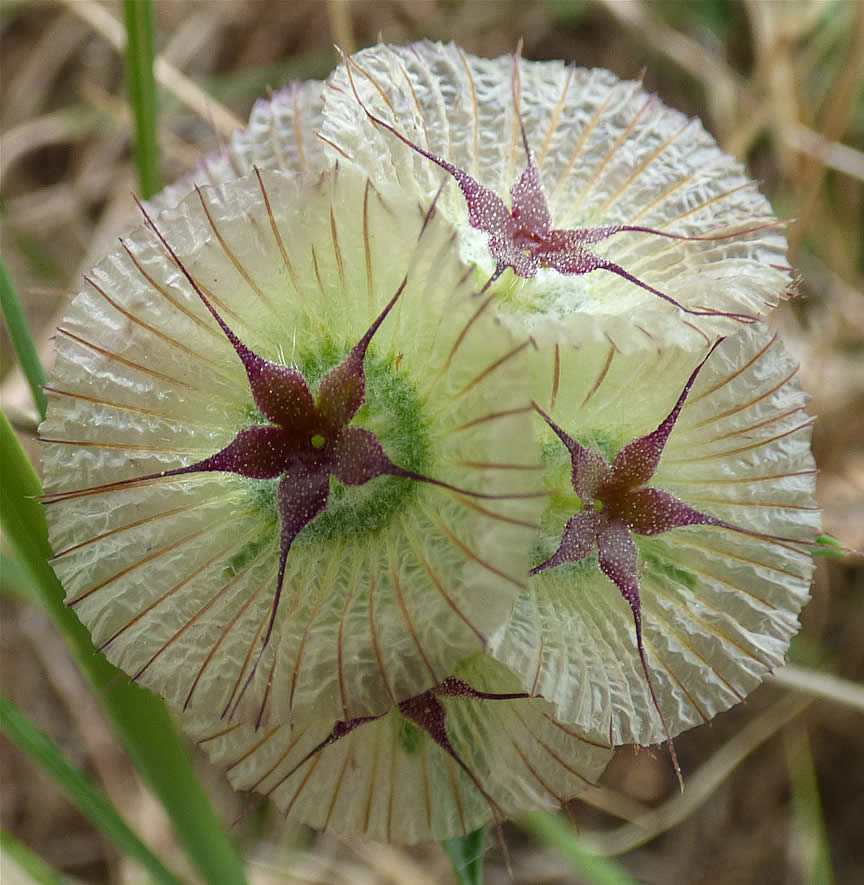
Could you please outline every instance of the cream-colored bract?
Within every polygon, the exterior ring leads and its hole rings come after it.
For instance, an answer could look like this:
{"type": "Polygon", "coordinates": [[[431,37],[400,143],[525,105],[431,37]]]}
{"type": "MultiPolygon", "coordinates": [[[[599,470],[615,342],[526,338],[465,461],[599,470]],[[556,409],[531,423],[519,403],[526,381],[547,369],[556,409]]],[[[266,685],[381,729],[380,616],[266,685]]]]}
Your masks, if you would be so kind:
{"type": "MultiPolygon", "coordinates": [[[[290,551],[276,630],[238,710],[236,705],[261,645],[274,595],[279,548],[279,525],[271,485],[226,473],[195,473],[97,493],[65,496],[67,492],[189,465],[219,450],[256,417],[244,371],[226,338],[150,229],[140,228],[96,268],[57,331],[57,362],[49,386],[50,413],[40,429],[53,561],[70,604],[109,658],[178,708],[284,723],[313,709],[317,717],[336,719],[375,714],[438,683],[506,621],[525,576],[541,500],[477,500],[413,481],[381,477],[355,489],[332,489],[329,509],[303,531],[290,551]]],[[[299,367],[313,388],[326,368],[343,359],[407,276],[404,293],[374,338],[366,361],[367,399],[354,422],[375,432],[391,459],[433,478],[482,494],[520,495],[541,487],[538,452],[522,442],[532,437],[526,342],[519,342],[489,316],[478,317],[451,227],[439,217],[428,219],[414,197],[383,196],[354,168],[308,178],[266,172],[191,196],[155,222],[184,265],[243,342],[263,356],[299,367]]]]}
{"type": "MultiPolygon", "coordinates": [[[[534,150],[555,229],[629,224],[691,236],[722,236],[775,223],[770,207],[738,162],[720,150],[698,121],[666,107],[635,82],[622,82],[607,70],[570,67],[561,62],[532,62],[508,56],[484,60],[453,46],[424,42],[405,46],[379,45],[359,52],[351,58],[352,82],[366,107],[419,146],[463,169],[510,204],[510,189],[527,164],[514,105],[518,102],[530,146],[534,150]]],[[[783,234],[773,226],[753,233],[712,241],[674,241],[649,234],[620,233],[591,248],[687,307],[764,316],[790,286],[783,234]]],[[[535,278],[520,280],[508,271],[495,285],[500,310],[518,330],[533,329],[536,321],[553,316],[584,339],[611,335],[620,347],[648,336],[698,347],[702,335],[732,334],[740,324],[724,317],[694,317],[607,271],[566,277],[551,269],[541,269],[535,278]]],[[[368,119],[355,94],[343,63],[325,84],[323,136],[330,159],[351,159],[377,182],[391,184],[426,200],[445,184],[437,203],[442,213],[459,226],[462,257],[480,265],[479,284],[494,271],[486,234],[469,226],[465,198],[447,173],[368,119]]]]}
{"type": "Polygon", "coordinates": [[[205,156],[194,170],[162,190],[148,202],[148,206],[157,211],[175,207],[196,186],[220,184],[251,173],[253,168],[312,174],[317,174],[329,164],[323,154],[324,143],[314,134],[322,125],[323,84],[319,81],[292,82],[274,93],[271,97],[258,99],[252,109],[247,127],[234,133],[229,142],[219,150],[205,156]]]}
{"type": "MultiPolygon", "coordinates": [[[[743,699],[772,670],[782,664],[810,586],[813,564],[806,545],[819,535],[820,516],[813,494],[816,469],[810,449],[811,420],[796,376],[797,364],[768,330],[757,326],[723,342],[704,365],[667,443],[659,468],[647,485],[667,490],[698,510],[752,532],[801,539],[801,544],[755,537],[714,526],[689,526],[651,537],[634,536],[639,550],[643,632],[649,668],[671,735],[709,719],[743,699]]],[[[494,639],[494,654],[519,673],[532,674],[529,689],[556,703],[559,717],[589,732],[612,737],[614,744],[633,742],[646,745],[665,739],[638,657],[632,612],[616,586],[601,572],[595,555],[581,563],[560,566],[536,575],[520,596],[511,624],[494,639]]],[[[628,442],[653,430],[666,416],[701,356],[671,346],[625,355],[608,346],[559,349],[560,359],[546,353],[547,393],[541,404],[573,438],[610,458],[628,442]]],[[[556,492],[544,517],[535,565],[556,551],[565,522],[581,505],[570,483],[570,456],[550,430],[543,439],[548,487],[556,492]]]]}
{"type": "MultiPolygon", "coordinates": [[[[229,725],[184,716],[183,724],[217,765],[225,768],[235,789],[252,790],[272,798],[289,820],[344,835],[404,843],[445,839],[470,833],[493,818],[493,808],[468,774],[423,731],[394,709],[382,719],[361,725],[304,762],[304,757],[332,733],[331,720],[316,720],[257,731],[249,725],[229,725]]],[[[535,809],[556,809],[598,778],[611,757],[611,748],[592,743],[554,718],[552,706],[541,699],[481,700],[450,698],[441,701],[446,711],[448,738],[454,750],[504,817],[535,809]]],[[[519,679],[490,657],[477,657],[461,666],[457,675],[477,690],[501,693],[519,690],[519,679]]]]}

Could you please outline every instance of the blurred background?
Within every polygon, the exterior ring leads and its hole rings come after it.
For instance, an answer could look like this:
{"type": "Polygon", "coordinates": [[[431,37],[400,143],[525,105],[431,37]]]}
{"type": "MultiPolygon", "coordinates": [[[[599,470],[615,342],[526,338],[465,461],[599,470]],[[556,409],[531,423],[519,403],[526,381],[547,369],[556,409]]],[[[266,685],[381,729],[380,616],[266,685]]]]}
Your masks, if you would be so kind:
{"type": "MultiPolygon", "coordinates": [[[[521,36],[524,57],[606,67],[622,78],[638,77],[666,103],[701,118],[723,147],[745,162],[782,217],[789,218],[790,262],[800,275],[799,295],[770,318],[802,365],[800,376],[818,419],[814,439],[826,530],[850,547],[864,550],[864,6],[852,0],[242,0],[155,0],[156,44],[161,57],[159,103],[163,182],[169,183],[222,143],[246,118],[254,99],[294,79],[324,78],[337,62],[334,42],[351,51],[378,41],[455,40],[471,53],[489,56],[512,52],[521,36]]],[[[823,559],[790,658],[794,665],[738,707],[675,741],[688,788],[681,796],[666,752],[622,749],[596,789],[572,805],[572,817],[587,845],[615,859],[636,881],[648,883],[864,883],[864,570],[860,558],[823,559]]],[[[0,8],[0,218],[3,256],[31,324],[44,364],[51,366],[53,329],[84,273],[136,219],[131,195],[137,188],[124,80],[122,10],[120,2],[5,0],[0,8]]],[[[126,819],[165,862],[194,880],[160,804],[147,792],[49,618],[28,599],[26,580],[6,556],[0,582],[0,673],[5,691],[80,767],[95,777],[126,819]]],[[[449,862],[439,845],[413,849],[356,842],[289,828],[266,806],[249,811],[201,757],[197,767],[226,823],[245,856],[251,883],[435,883],[452,881],[449,862]]],[[[0,819],[3,829],[76,882],[113,883],[146,881],[34,765],[0,737],[0,819]]],[[[574,883],[593,881],[516,823],[504,828],[514,870],[510,879],[493,839],[487,863],[487,882],[574,883]]],[[[4,408],[28,453],[36,459],[36,414],[4,328],[0,340],[0,390],[4,408]]]]}

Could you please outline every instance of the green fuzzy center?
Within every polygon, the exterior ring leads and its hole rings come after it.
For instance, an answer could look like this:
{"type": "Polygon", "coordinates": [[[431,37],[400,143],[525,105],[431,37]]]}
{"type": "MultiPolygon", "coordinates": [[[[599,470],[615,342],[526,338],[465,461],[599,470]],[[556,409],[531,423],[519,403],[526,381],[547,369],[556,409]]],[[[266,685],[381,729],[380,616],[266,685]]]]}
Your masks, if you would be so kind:
{"type": "MultiPolygon", "coordinates": [[[[350,425],[372,430],[393,463],[406,470],[427,475],[431,449],[427,424],[418,393],[408,378],[396,368],[396,355],[379,356],[371,346],[365,358],[366,397],[350,425]]],[[[370,536],[387,526],[396,514],[403,511],[419,493],[421,484],[413,480],[389,476],[379,476],[360,486],[345,486],[331,475],[329,497],[326,509],[302,530],[294,542],[295,547],[370,536]]],[[[301,373],[314,395],[323,376],[345,360],[351,348],[327,340],[316,354],[299,354],[294,367],[301,373]]],[[[245,480],[254,507],[278,522],[276,495],[279,482],[278,478],[271,480],[245,480]]],[[[268,423],[251,403],[247,413],[247,425],[268,423]]],[[[323,448],[327,441],[322,435],[316,435],[311,441],[314,448],[323,448]]]]}

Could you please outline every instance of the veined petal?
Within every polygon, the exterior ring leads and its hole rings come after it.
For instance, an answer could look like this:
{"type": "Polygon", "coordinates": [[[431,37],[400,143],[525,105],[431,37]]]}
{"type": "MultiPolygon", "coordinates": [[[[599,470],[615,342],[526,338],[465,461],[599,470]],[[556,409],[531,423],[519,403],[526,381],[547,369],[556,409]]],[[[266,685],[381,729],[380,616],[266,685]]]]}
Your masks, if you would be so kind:
{"type": "MultiPolygon", "coordinates": [[[[801,543],[744,534],[714,525],[690,525],[651,537],[633,536],[639,553],[639,590],[646,657],[660,705],[673,736],[740,701],[783,661],[809,588],[813,565],[806,546],[819,534],[820,517],[813,495],[815,468],[809,445],[811,420],[805,412],[807,400],[795,379],[796,363],[766,329],[755,327],[723,342],[703,367],[671,433],[651,484],[702,513],[764,535],[801,539],[801,543]]],[[[612,734],[614,743],[654,744],[665,737],[638,659],[631,607],[592,556],[581,563],[544,570],[531,579],[530,589],[521,594],[509,627],[493,642],[494,654],[519,673],[539,673],[532,689],[557,704],[559,717],[600,735],[612,734]]],[[[651,432],[668,413],[701,356],[671,348],[624,355],[607,345],[545,356],[549,392],[542,406],[585,446],[598,448],[609,460],[630,441],[651,432]],[[556,388],[552,380],[557,372],[571,383],[556,388]]],[[[567,510],[554,502],[567,494],[569,454],[550,428],[546,428],[547,482],[554,476],[561,485],[546,513],[534,564],[544,561],[560,541],[567,510]]]]}
{"type": "MultiPolygon", "coordinates": [[[[395,709],[375,721],[359,723],[305,762],[304,758],[332,733],[333,721],[320,719],[258,731],[248,725],[229,726],[186,716],[182,721],[215,763],[226,768],[235,789],[252,790],[271,797],[289,820],[349,836],[404,843],[438,840],[467,834],[491,819],[494,812],[506,817],[531,809],[556,809],[595,780],[611,758],[611,749],[586,740],[579,732],[554,720],[551,705],[541,699],[487,700],[441,697],[438,702],[445,709],[447,738],[465,770],[423,730],[395,709]]],[[[457,675],[476,690],[497,693],[519,690],[519,679],[489,657],[479,657],[461,666],[457,675]]]]}
{"type": "Polygon", "coordinates": [[[293,82],[277,91],[271,96],[257,100],[252,109],[247,127],[234,133],[228,143],[219,150],[204,157],[195,170],[165,188],[148,202],[148,206],[157,211],[174,207],[197,186],[223,183],[251,173],[254,167],[300,173],[319,173],[325,166],[323,143],[313,134],[322,127],[322,82],[311,80],[303,82],[293,82]]]}
{"type": "Polygon", "coordinates": [[[332,480],[327,507],[292,540],[272,639],[248,683],[271,617],[280,553],[279,479],[264,483],[231,474],[190,474],[80,493],[76,490],[188,466],[219,452],[245,428],[266,424],[254,405],[242,363],[192,287],[151,231],[140,228],[99,265],[64,319],[42,436],[49,527],[68,601],[113,662],[165,697],[172,706],[279,723],[314,707],[316,715],[333,720],[378,713],[435,685],[506,620],[521,586],[542,500],[524,497],[541,489],[539,456],[519,444],[532,436],[527,341],[519,342],[479,306],[454,246],[454,231],[440,216],[428,218],[414,197],[384,197],[354,168],[306,178],[266,172],[191,196],[155,223],[200,289],[251,351],[300,373],[314,393],[327,372],[344,360],[404,282],[404,291],[375,336],[365,358],[366,397],[351,426],[374,433],[386,456],[400,468],[493,498],[481,500],[410,479],[384,475],[356,488],[346,463],[343,484],[332,480]]]}
{"type": "MultiPolygon", "coordinates": [[[[366,107],[416,145],[438,155],[473,176],[479,184],[504,198],[527,166],[515,105],[517,101],[556,229],[630,224],[687,236],[720,237],[712,240],[673,240],[645,233],[621,232],[593,247],[598,254],[686,307],[762,316],[775,306],[791,280],[784,267],[786,244],[768,204],[735,159],[722,152],[698,122],[664,106],[634,82],[620,82],[609,71],[569,67],[560,62],[532,62],[505,56],[489,60],[468,55],[455,46],[424,42],[406,46],[377,45],[352,56],[353,83],[366,107]]],[[[741,324],[726,317],[688,316],[670,303],[607,270],[567,277],[550,268],[525,281],[505,273],[492,287],[503,296],[500,310],[517,329],[533,329],[538,313],[553,314],[584,337],[609,333],[620,345],[640,337],[639,327],[660,339],[672,335],[684,346],[698,346],[697,326],[709,335],[732,334],[741,324]]],[[[378,181],[391,183],[426,200],[445,182],[437,207],[459,226],[462,255],[480,266],[479,285],[494,271],[487,235],[469,226],[465,196],[441,169],[365,116],[342,65],[326,83],[323,133],[329,157],[350,158],[378,181]]]]}

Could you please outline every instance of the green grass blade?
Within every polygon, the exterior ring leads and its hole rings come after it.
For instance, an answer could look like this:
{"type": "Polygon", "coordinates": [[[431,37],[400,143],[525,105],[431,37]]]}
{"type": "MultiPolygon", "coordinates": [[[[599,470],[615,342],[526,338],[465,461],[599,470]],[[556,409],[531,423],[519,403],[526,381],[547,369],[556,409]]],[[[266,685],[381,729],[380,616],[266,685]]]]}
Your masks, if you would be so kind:
{"type": "Polygon", "coordinates": [[[161,180],[158,139],[157,92],[154,68],[155,49],[154,41],[153,13],[151,0],[124,0],[124,19],[127,37],[126,56],[126,73],[128,94],[135,122],[135,156],[142,199],[149,199],[161,188],[161,180]]]}
{"type": "Polygon", "coordinates": [[[121,678],[122,674],[101,655],[96,654],[87,632],[74,615],[63,603],[63,591],[48,562],[50,551],[43,509],[38,500],[41,490],[37,475],[20,446],[4,414],[0,411],[0,463],[4,464],[3,481],[0,485],[0,523],[11,546],[29,575],[32,587],[66,639],[82,672],[88,677],[139,772],[159,799],[171,819],[178,839],[209,885],[239,885],[246,882],[242,865],[190,763],[183,744],[163,703],[151,694],[121,678]]]}
{"type": "Polygon", "coordinates": [[[21,877],[26,877],[27,881],[40,885],[65,885],[69,880],[39,857],[32,852],[29,847],[17,840],[5,830],[0,829],[0,869],[4,869],[12,882],[21,881],[21,877]]]}
{"type": "Polygon", "coordinates": [[[91,780],[66,761],[57,745],[34,726],[27,717],[4,696],[0,694],[0,727],[10,740],[29,756],[61,787],[68,797],[89,820],[108,837],[121,852],[134,860],[149,872],[155,882],[165,885],[180,885],[180,880],[168,870],[122,819],[116,809],[91,780]]]}
{"type": "Polygon", "coordinates": [[[802,880],[811,885],[834,885],[835,881],[827,832],[824,817],[817,776],[807,734],[803,728],[789,729],[786,735],[786,758],[791,781],[795,822],[800,833],[802,880]]]}
{"type": "Polygon", "coordinates": [[[636,885],[635,880],[619,865],[610,859],[590,853],[583,847],[578,835],[570,825],[560,817],[547,812],[532,812],[521,816],[518,821],[522,827],[532,833],[543,843],[564,857],[577,872],[594,885],[636,885]]]}
{"type": "Polygon", "coordinates": [[[483,885],[483,868],[486,839],[488,828],[488,823],[464,837],[456,837],[443,841],[442,845],[449,857],[457,882],[461,885],[483,885]]]}
{"type": "Polygon", "coordinates": [[[30,386],[35,404],[43,420],[47,406],[47,400],[41,388],[46,382],[46,377],[33,340],[23,309],[15,291],[4,261],[0,256],[0,303],[5,321],[11,337],[18,361],[30,386]]]}

